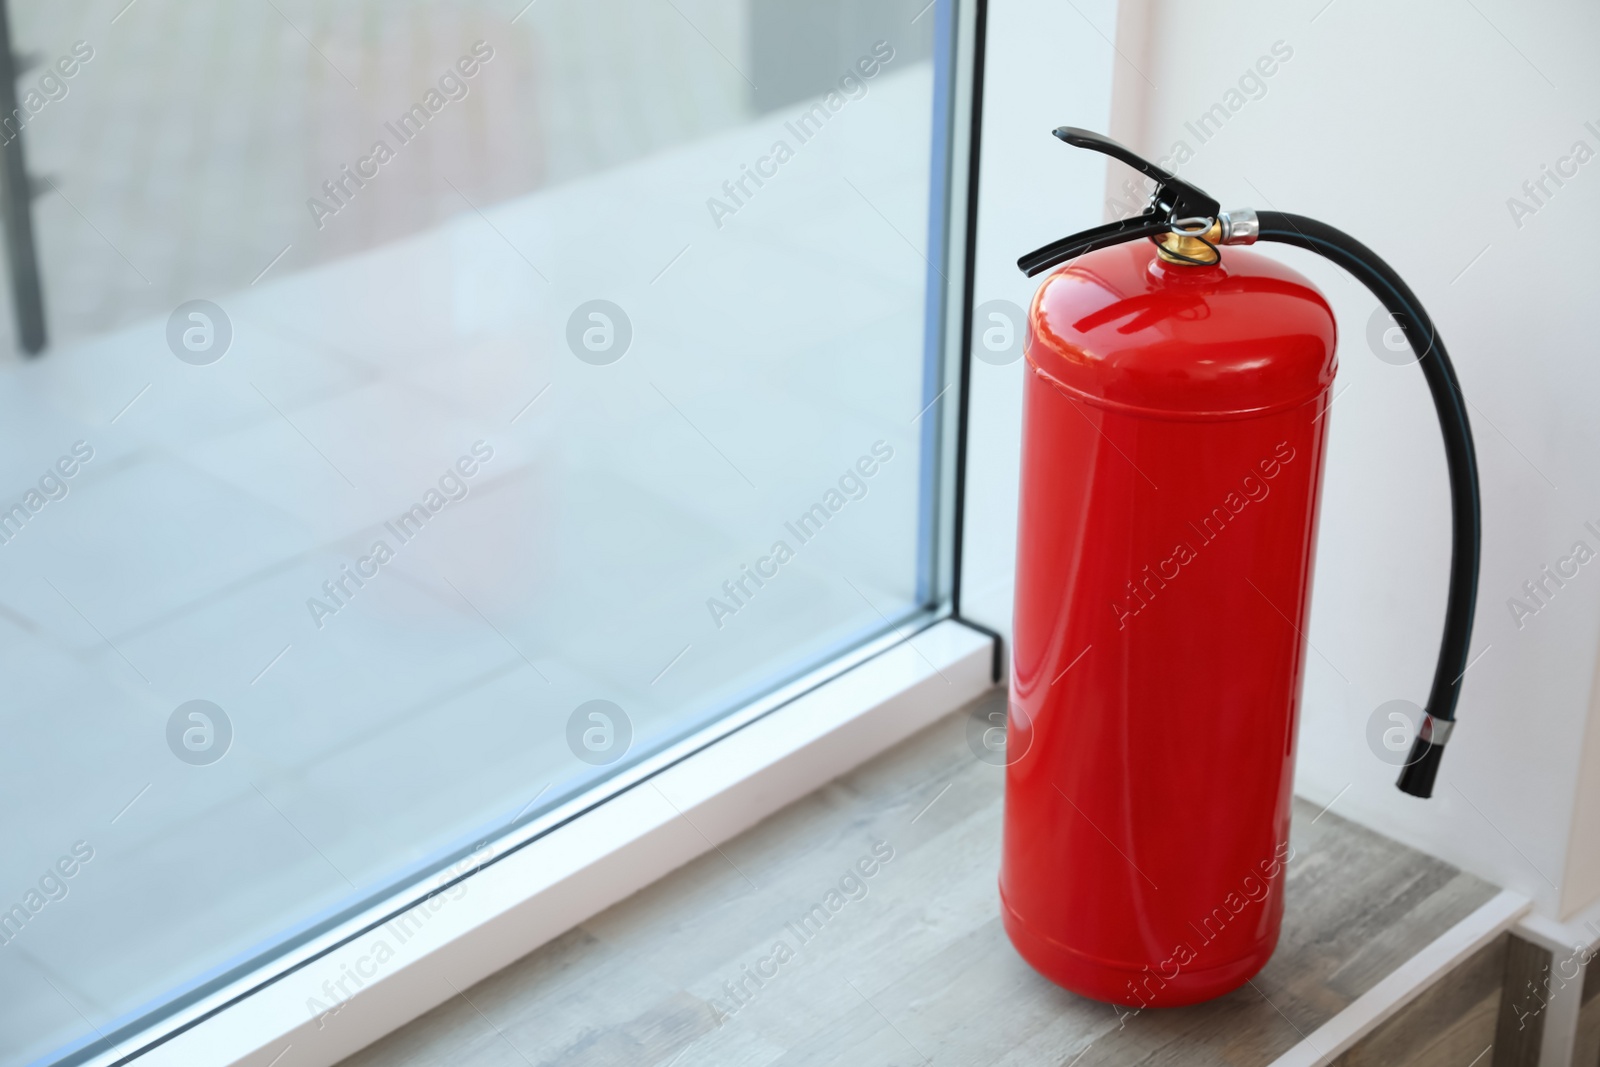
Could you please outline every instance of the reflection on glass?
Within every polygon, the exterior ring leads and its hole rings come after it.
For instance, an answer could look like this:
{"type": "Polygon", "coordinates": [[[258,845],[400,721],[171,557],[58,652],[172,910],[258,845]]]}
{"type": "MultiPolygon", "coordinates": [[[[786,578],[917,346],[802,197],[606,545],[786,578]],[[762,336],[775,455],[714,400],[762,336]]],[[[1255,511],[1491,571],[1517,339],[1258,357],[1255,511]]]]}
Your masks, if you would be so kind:
{"type": "Polygon", "coordinates": [[[0,653],[6,682],[0,913],[0,1065],[60,1061],[397,885],[432,873],[495,834],[926,608],[927,451],[928,301],[940,299],[929,203],[941,167],[934,37],[948,5],[884,0],[541,0],[537,3],[279,0],[274,4],[59,2],[10,13],[17,46],[42,63],[20,77],[45,102],[19,123],[28,166],[42,191],[32,208],[51,345],[0,371],[0,653]]]}

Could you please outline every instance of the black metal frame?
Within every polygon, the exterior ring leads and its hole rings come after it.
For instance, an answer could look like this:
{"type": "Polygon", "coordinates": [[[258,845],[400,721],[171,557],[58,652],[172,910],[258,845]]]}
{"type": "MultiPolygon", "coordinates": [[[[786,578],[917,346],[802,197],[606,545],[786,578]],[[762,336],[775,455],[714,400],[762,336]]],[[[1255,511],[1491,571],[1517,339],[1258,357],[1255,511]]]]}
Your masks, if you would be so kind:
{"type": "Polygon", "coordinates": [[[32,215],[33,188],[26,168],[22,134],[25,113],[18,106],[17,81],[21,72],[11,36],[7,6],[0,0],[0,221],[3,225],[7,266],[11,281],[14,315],[19,345],[28,355],[37,355],[48,343],[41,282],[32,215]]]}

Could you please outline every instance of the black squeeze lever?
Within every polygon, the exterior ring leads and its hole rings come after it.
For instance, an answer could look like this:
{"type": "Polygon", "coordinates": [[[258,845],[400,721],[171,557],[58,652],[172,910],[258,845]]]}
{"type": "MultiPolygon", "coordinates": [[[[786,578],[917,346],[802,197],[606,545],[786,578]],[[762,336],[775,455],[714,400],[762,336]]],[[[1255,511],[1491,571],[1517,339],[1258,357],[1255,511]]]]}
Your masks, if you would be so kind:
{"type": "Polygon", "coordinates": [[[1173,231],[1178,224],[1190,228],[1202,223],[1202,232],[1218,219],[1221,209],[1218,201],[1203,191],[1171,174],[1108,137],[1080,128],[1065,126],[1053,130],[1054,136],[1070,145],[1103,153],[1128,165],[1157,183],[1150,205],[1143,213],[1069,236],[1022,256],[1018,261],[1019,268],[1030,277],[1060,263],[1105,246],[1173,231]]]}

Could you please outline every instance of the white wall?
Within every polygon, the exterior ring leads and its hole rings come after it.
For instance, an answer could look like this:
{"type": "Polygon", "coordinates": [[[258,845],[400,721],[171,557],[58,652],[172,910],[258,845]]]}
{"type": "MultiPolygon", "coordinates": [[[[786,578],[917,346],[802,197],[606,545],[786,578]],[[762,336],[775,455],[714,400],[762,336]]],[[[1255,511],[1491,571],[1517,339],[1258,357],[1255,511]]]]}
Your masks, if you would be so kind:
{"type": "MultiPolygon", "coordinates": [[[[1600,153],[1600,68],[1591,61],[1600,10],[1575,0],[1546,3],[1536,15],[1505,0],[1395,5],[1374,0],[1238,1],[1228,5],[1126,0],[1120,21],[1113,134],[1156,159],[1184,140],[1194,156],[1180,171],[1228,205],[1299,211],[1347,229],[1381,253],[1406,277],[1438,322],[1469,398],[1484,491],[1484,562],[1471,666],[1437,796],[1426,802],[1403,796],[1365,739],[1369,715],[1387,699],[1425,697],[1438,647],[1448,560],[1448,491],[1435,416],[1419,371],[1379,361],[1366,340],[1376,301],[1354,282],[1307,252],[1270,250],[1315,279],[1341,321],[1339,393],[1331,424],[1300,746],[1298,790],[1335,810],[1534,898],[1543,913],[1564,918],[1600,899],[1600,729],[1588,730],[1600,632],[1600,558],[1586,566],[1519,629],[1507,601],[1580,539],[1600,552],[1600,510],[1599,366],[1592,307],[1600,286],[1600,259],[1589,245],[1600,202],[1600,157],[1587,162],[1518,226],[1506,202],[1581,140],[1600,153]],[[1279,40],[1293,55],[1203,143],[1186,126],[1237,86],[1239,78],[1279,40]]],[[[1105,77],[1112,47],[1065,5],[1044,32],[1018,32],[1021,3],[997,3],[986,142],[979,293],[1032,288],[998,276],[998,244],[1008,253],[1101,219],[1102,206],[1076,203],[1084,165],[1040,137],[1055,122],[1095,126],[1108,111],[1096,91],[1065,92],[1062,81],[1105,77]],[[1099,58],[1082,69],[1059,50],[1080,49],[1099,58]]],[[[975,367],[973,549],[995,544],[1014,504],[1017,368],[975,367]]],[[[1001,589],[1010,555],[968,556],[971,609],[1009,623],[1009,605],[1001,589]]],[[[1101,5],[1084,11],[1109,33],[1113,16],[1101,5]]]]}

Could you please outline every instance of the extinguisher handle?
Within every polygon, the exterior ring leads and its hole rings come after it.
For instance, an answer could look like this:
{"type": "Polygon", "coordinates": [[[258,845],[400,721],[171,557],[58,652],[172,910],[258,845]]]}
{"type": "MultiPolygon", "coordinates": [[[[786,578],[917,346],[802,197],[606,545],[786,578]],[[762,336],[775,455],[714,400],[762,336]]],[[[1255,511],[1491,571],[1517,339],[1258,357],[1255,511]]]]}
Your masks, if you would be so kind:
{"type": "Polygon", "coordinates": [[[1445,744],[1453,727],[1461,683],[1467,669],[1481,553],[1481,503],[1473,437],[1459,381],[1437,330],[1418,298],[1394,270],[1370,249],[1332,226],[1304,216],[1274,211],[1261,211],[1257,239],[1308,249],[1336,263],[1363,283],[1393,316],[1408,340],[1426,380],[1437,411],[1444,442],[1452,499],[1452,550],[1446,610],[1440,651],[1421,727],[1396,786],[1417,797],[1431,797],[1445,744]]]}
{"type": "Polygon", "coordinates": [[[1099,152],[1119,160],[1152,180],[1156,184],[1150,213],[1159,214],[1165,219],[1202,218],[1216,219],[1220,211],[1220,204],[1215,198],[1139,155],[1117,141],[1096,132],[1064,125],[1052,131],[1054,136],[1072,146],[1099,152]]]}
{"type": "Polygon", "coordinates": [[[1068,260],[1084,255],[1097,249],[1146,237],[1152,237],[1170,231],[1171,225],[1166,216],[1147,212],[1065,237],[1033,251],[1019,258],[1018,267],[1030,277],[1068,260]]]}
{"type": "Polygon", "coordinates": [[[1171,232],[1176,224],[1201,220],[1213,223],[1222,215],[1219,202],[1208,194],[1142,157],[1113,139],[1082,128],[1063,126],[1054,130],[1053,135],[1069,145],[1100,152],[1124,163],[1155,182],[1149,206],[1145,212],[1060,239],[1020,257],[1017,266],[1030,277],[1061,263],[1103,247],[1171,232]]]}

